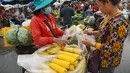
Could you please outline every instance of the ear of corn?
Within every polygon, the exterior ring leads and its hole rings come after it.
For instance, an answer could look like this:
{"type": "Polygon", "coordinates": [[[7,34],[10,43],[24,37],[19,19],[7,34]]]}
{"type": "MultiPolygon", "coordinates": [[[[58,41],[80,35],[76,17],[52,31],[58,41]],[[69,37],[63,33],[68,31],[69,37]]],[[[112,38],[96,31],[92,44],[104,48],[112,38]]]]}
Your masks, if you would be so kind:
{"type": "Polygon", "coordinates": [[[82,51],[81,49],[74,49],[74,53],[81,55],[82,51]]]}
{"type": "Polygon", "coordinates": [[[74,52],[74,48],[64,48],[64,51],[72,52],[73,53],[74,52]]]}
{"type": "Polygon", "coordinates": [[[47,50],[47,54],[48,53],[52,55],[58,53],[61,49],[62,48],[58,46],[54,46],[50,48],[47,50]]]}
{"type": "Polygon", "coordinates": [[[59,54],[64,55],[70,56],[78,60],[79,59],[79,55],[72,53],[60,51],[59,50],[59,54]]]}
{"type": "Polygon", "coordinates": [[[70,62],[69,64],[69,62],[58,59],[52,59],[52,61],[51,62],[60,66],[66,68],[64,69],[69,69],[70,62]]]}
{"type": "Polygon", "coordinates": [[[84,58],[81,56],[80,55],[79,60],[82,60],[84,58]]]}
{"type": "Polygon", "coordinates": [[[77,61],[75,61],[73,65],[76,67],[77,67],[78,63],[78,59],[77,61]]]}
{"type": "Polygon", "coordinates": [[[70,65],[69,68],[70,71],[73,71],[75,69],[73,65],[70,65]]]}
{"type": "Polygon", "coordinates": [[[50,55],[46,52],[37,52],[37,54],[42,55],[50,55]]]}
{"type": "Polygon", "coordinates": [[[81,55],[82,51],[81,49],[77,48],[65,48],[64,51],[65,51],[77,54],[81,55]]]}
{"type": "Polygon", "coordinates": [[[67,73],[67,70],[64,68],[56,64],[52,63],[50,63],[50,65],[51,69],[52,69],[58,73],[67,73]]]}
{"type": "Polygon", "coordinates": [[[75,48],[80,49],[80,47],[76,45],[70,45],[66,47],[75,48]]]}
{"type": "Polygon", "coordinates": [[[77,54],[81,55],[82,53],[82,49],[76,45],[70,45],[66,47],[65,46],[64,51],[65,51],[77,54]]]}
{"type": "Polygon", "coordinates": [[[57,55],[57,58],[62,60],[70,62],[72,65],[76,60],[76,59],[72,57],[64,55],[57,55]]]}

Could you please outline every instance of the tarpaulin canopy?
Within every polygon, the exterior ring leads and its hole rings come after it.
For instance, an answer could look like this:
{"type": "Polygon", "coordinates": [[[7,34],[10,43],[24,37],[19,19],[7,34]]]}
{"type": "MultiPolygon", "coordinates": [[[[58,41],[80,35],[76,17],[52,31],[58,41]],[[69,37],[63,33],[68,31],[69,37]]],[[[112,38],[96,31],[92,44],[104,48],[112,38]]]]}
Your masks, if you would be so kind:
{"type": "MultiPolygon", "coordinates": [[[[33,0],[11,0],[7,2],[7,0],[6,1],[0,0],[1,3],[2,1],[2,4],[28,4],[29,2],[33,2],[33,0]]],[[[57,1],[58,0],[53,0],[52,4],[53,3],[57,1]]]]}
{"type": "Polygon", "coordinates": [[[0,0],[3,2],[10,2],[14,0],[12,0],[0,0]]]}
{"type": "Polygon", "coordinates": [[[32,1],[34,0],[7,0],[3,1],[5,0],[0,0],[2,3],[3,4],[26,4],[32,1]]]}

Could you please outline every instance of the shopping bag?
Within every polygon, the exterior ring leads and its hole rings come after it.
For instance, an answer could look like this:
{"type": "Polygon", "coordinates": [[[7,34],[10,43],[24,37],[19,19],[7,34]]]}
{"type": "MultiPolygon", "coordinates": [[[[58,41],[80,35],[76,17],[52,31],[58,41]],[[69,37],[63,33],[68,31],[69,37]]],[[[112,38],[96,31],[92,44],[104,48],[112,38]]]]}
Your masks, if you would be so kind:
{"type": "Polygon", "coordinates": [[[100,62],[100,51],[96,51],[98,50],[95,51],[90,53],[90,55],[88,59],[88,66],[87,67],[89,72],[96,73],[98,73],[100,62]]]}

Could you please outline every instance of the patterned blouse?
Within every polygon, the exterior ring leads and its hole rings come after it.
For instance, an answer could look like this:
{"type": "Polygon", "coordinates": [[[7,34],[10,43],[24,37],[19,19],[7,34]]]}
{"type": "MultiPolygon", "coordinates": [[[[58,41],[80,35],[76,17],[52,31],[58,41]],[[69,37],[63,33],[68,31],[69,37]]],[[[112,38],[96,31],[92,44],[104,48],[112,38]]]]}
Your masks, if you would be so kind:
{"type": "Polygon", "coordinates": [[[103,46],[101,48],[101,64],[100,62],[101,67],[106,68],[113,66],[114,66],[114,67],[119,65],[121,60],[123,50],[124,44],[124,42],[127,36],[128,32],[128,23],[126,19],[124,17],[121,11],[119,12],[112,17],[111,18],[107,16],[104,19],[100,24],[99,29],[100,29],[101,37],[101,44],[103,44],[103,46]]]}

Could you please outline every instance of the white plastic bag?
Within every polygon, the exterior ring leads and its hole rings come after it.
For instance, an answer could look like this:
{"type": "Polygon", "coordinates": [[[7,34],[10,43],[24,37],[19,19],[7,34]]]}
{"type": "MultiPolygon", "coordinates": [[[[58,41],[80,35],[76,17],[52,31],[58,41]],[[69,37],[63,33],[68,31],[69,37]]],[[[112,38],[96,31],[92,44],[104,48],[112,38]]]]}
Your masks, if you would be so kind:
{"type": "MultiPolygon", "coordinates": [[[[56,55],[50,55],[46,56],[45,54],[45,56],[41,56],[36,53],[37,51],[36,52],[30,55],[19,55],[17,60],[17,64],[22,67],[26,69],[28,71],[32,73],[56,73],[54,71],[47,67],[43,67],[45,68],[41,67],[41,64],[45,66],[46,65],[47,66],[46,62],[48,62],[52,60],[52,59],[56,57],[56,55]]],[[[43,51],[47,49],[50,45],[43,47],[38,50],[39,51],[43,51]]]]}
{"type": "Polygon", "coordinates": [[[78,27],[76,27],[76,33],[77,31],[76,37],[78,41],[78,46],[83,50],[82,55],[82,56],[86,56],[87,52],[87,48],[86,47],[82,42],[84,39],[85,41],[85,36],[83,31],[81,31],[83,30],[78,27]]]}
{"type": "MultiPolygon", "coordinates": [[[[84,36],[86,37],[84,38],[93,42],[96,42],[95,37],[93,35],[89,35],[85,34],[84,36]]],[[[90,46],[90,47],[91,51],[97,50],[95,49],[97,48],[90,46]]]]}
{"type": "Polygon", "coordinates": [[[61,39],[64,40],[68,40],[69,43],[73,38],[73,36],[74,38],[76,34],[75,30],[76,32],[76,26],[74,25],[69,28],[65,30],[65,35],[63,35],[61,39]]]}
{"type": "Polygon", "coordinates": [[[67,33],[61,37],[63,38],[62,39],[70,41],[69,42],[69,43],[78,45],[82,50],[83,50],[82,55],[85,56],[87,52],[86,46],[82,43],[82,40],[85,40],[86,37],[83,30],[78,27],[74,25],[72,26],[64,32],[67,33]],[[70,37],[72,38],[68,40],[68,37],[70,37]],[[73,29],[73,32],[71,32],[71,29],[73,29]],[[74,44],[74,42],[75,42],[75,43],[74,44]]]}
{"type": "MultiPolygon", "coordinates": [[[[56,57],[55,55],[41,56],[37,54],[37,52],[47,50],[45,49],[49,48],[50,45],[46,46],[41,48],[31,55],[19,55],[18,58],[17,62],[19,66],[21,66],[26,69],[29,73],[57,73],[49,67],[49,64],[52,59],[56,57]]],[[[85,71],[86,65],[86,61],[84,56],[83,58],[79,63],[75,70],[74,71],[70,71],[67,73],[81,73],[85,71]]]]}
{"type": "Polygon", "coordinates": [[[67,73],[84,73],[85,71],[86,66],[86,62],[85,58],[83,58],[78,65],[74,71],[70,71],[67,73]]]}

